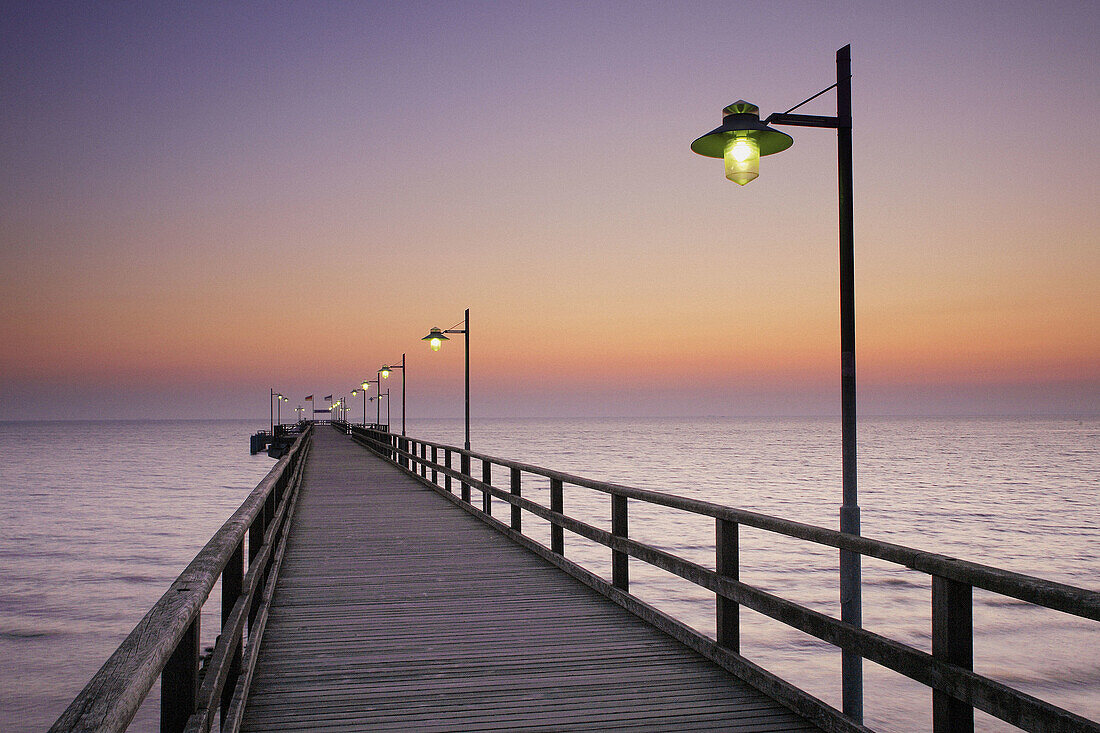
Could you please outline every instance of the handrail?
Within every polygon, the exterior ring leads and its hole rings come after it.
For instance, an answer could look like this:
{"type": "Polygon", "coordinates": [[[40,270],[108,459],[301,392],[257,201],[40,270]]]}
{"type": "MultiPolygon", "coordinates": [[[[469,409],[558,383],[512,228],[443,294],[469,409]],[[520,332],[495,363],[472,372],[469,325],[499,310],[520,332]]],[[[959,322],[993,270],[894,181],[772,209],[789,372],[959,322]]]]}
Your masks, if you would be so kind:
{"type": "MultiPolygon", "coordinates": [[[[718,601],[718,645],[694,631],[675,628],[677,634],[693,633],[701,637],[690,641],[718,662],[723,650],[739,651],[737,607],[743,605],[932,687],[934,731],[973,730],[973,708],[978,708],[1028,731],[1099,731],[1099,724],[972,671],[972,587],[976,587],[1083,618],[1100,621],[1100,593],[951,557],[708,502],[591,479],[444,444],[353,427],[351,436],[490,524],[631,609],[641,602],[628,593],[629,579],[625,557],[634,557],[714,592],[718,601]],[[881,559],[929,574],[933,582],[933,654],[840,621],[737,580],[737,531],[740,524],[881,559]],[[717,572],[627,536],[627,498],[715,518],[716,524],[717,572]],[[612,495],[612,532],[600,529],[565,514],[562,500],[564,483],[612,495]],[[610,548],[613,562],[611,586],[564,558],[563,529],[610,548]],[[550,508],[521,496],[522,472],[550,478],[550,508]],[[551,548],[521,534],[523,509],[551,523],[551,548]],[[512,505],[512,516],[508,526],[491,516],[490,496],[512,505]],[[510,469],[509,489],[491,485],[493,465],[510,469]],[[477,510],[470,500],[470,489],[482,492],[482,508],[477,510]],[[482,480],[475,478],[470,468],[471,458],[482,463],[482,480]],[[451,494],[451,479],[461,483],[461,500],[451,494]],[[461,457],[461,470],[450,467],[454,453],[461,457]]],[[[836,710],[815,699],[832,713],[815,721],[832,730],[855,730],[836,710]]],[[[652,609],[642,609],[645,614],[667,624],[673,620],[652,609]]]]}
{"type": "MultiPolygon", "coordinates": [[[[222,689],[232,688],[239,675],[245,620],[249,620],[248,641],[253,642],[252,622],[261,594],[275,582],[268,570],[290,501],[294,497],[312,434],[308,427],[239,507],[206,544],[51,727],[50,732],[87,731],[123,731],[130,723],[158,676],[162,678],[161,731],[183,731],[202,701],[208,709],[221,703],[224,712],[229,702],[222,689]],[[219,577],[222,581],[222,631],[201,687],[199,679],[199,623],[201,611],[219,577]],[[248,537],[248,573],[244,573],[246,532],[248,537]]],[[[200,716],[208,721],[197,729],[209,730],[210,712],[200,716]]]]}
{"type": "Polygon", "coordinates": [[[610,494],[733,522],[787,536],[858,553],[1011,597],[1100,622],[1100,594],[1065,584],[952,557],[759,513],[686,497],[586,478],[551,469],[425,440],[414,440],[420,444],[501,466],[610,494]]]}

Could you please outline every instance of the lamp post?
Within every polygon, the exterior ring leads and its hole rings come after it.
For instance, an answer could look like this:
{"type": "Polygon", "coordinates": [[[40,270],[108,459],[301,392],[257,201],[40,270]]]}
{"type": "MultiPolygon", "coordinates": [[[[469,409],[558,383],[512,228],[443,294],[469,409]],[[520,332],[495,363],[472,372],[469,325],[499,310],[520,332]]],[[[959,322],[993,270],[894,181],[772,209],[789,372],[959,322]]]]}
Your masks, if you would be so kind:
{"type": "Polygon", "coordinates": [[[363,392],[364,406],[364,426],[365,424],[365,399],[366,401],[365,389],[361,388],[356,388],[351,391],[352,397],[356,396],[361,391],[363,392]]]}
{"type": "Polygon", "coordinates": [[[449,340],[445,334],[455,334],[460,333],[464,335],[465,347],[465,441],[464,448],[470,451],[470,412],[469,408],[470,402],[469,373],[469,309],[465,309],[464,320],[456,325],[464,325],[462,329],[451,328],[446,330],[442,330],[434,326],[426,337],[421,340],[428,341],[432,351],[439,351],[443,341],[449,340]]]}
{"type": "Polygon", "coordinates": [[[383,366],[376,371],[376,379],[373,383],[377,384],[378,394],[378,402],[376,405],[376,426],[381,425],[380,416],[380,408],[382,393],[381,387],[382,385],[382,379],[388,378],[391,369],[387,366],[383,366]]]}
{"type": "Polygon", "coordinates": [[[281,401],[287,401],[288,399],[280,393],[274,392],[273,388],[269,388],[269,396],[270,430],[271,434],[274,435],[274,428],[276,424],[275,409],[274,402],[278,402],[279,412],[279,423],[281,423],[281,401]]]}
{"type": "Polygon", "coordinates": [[[360,386],[359,390],[362,392],[363,398],[363,422],[364,428],[367,424],[366,411],[367,395],[366,393],[369,388],[369,381],[363,381],[360,386]]]}
{"type": "MultiPolygon", "coordinates": [[[[793,139],[784,133],[770,128],[768,124],[836,129],[838,138],[839,246],[840,273],[842,426],[842,505],[840,509],[840,531],[855,535],[860,534],[860,512],[857,499],[856,464],[856,407],[855,352],[852,142],[850,45],[836,51],[836,83],[783,113],[772,113],[761,123],[758,108],[741,100],[724,109],[723,125],[693,141],[692,151],[708,157],[724,158],[727,178],[743,186],[758,176],[759,157],[783,151],[793,145],[793,139]],[[837,112],[835,117],[790,113],[834,87],[837,91],[837,112]]],[[[842,621],[861,627],[861,555],[843,548],[840,552],[840,596],[842,621]]],[[[845,649],[842,653],[843,712],[858,723],[863,720],[862,657],[845,649]]]]}
{"type": "MultiPolygon", "coordinates": [[[[367,398],[366,393],[372,383],[373,384],[378,385],[378,389],[380,390],[380,381],[377,377],[375,380],[365,380],[361,383],[364,399],[364,425],[366,425],[366,402],[368,399],[374,401],[373,397],[367,398]]],[[[377,423],[377,416],[376,418],[376,425],[377,423]]]]}
{"type": "Polygon", "coordinates": [[[380,373],[383,379],[389,378],[389,371],[399,368],[402,372],[402,429],[401,434],[405,437],[405,405],[406,383],[405,355],[403,352],[401,364],[393,364],[383,367],[380,373]]]}

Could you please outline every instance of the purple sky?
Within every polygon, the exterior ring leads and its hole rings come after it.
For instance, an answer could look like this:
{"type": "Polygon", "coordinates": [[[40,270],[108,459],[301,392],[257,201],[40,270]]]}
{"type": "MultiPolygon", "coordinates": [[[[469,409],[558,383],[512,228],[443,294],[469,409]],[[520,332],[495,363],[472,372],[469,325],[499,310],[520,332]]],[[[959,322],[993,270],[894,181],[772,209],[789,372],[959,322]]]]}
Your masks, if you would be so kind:
{"type": "MultiPolygon", "coordinates": [[[[1097,143],[1100,5],[1094,2],[831,3],[776,2],[755,6],[707,3],[299,3],[264,4],[6,3],[0,11],[3,176],[0,200],[0,419],[106,417],[227,417],[264,415],[269,386],[292,395],[345,393],[384,362],[410,355],[409,413],[458,417],[462,410],[460,344],[432,356],[418,339],[432,326],[448,327],[472,308],[474,415],[832,414],[839,411],[835,135],[824,130],[793,130],[794,148],[762,161],[760,178],[742,189],[722,179],[721,164],[690,153],[690,140],[719,124],[721,107],[740,98],[780,112],[834,82],[834,50],[853,44],[858,359],[862,410],[869,414],[1100,414],[1100,158],[1097,143]]],[[[829,93],[802,111],[830,115],[835,100],[829,93]]]]}

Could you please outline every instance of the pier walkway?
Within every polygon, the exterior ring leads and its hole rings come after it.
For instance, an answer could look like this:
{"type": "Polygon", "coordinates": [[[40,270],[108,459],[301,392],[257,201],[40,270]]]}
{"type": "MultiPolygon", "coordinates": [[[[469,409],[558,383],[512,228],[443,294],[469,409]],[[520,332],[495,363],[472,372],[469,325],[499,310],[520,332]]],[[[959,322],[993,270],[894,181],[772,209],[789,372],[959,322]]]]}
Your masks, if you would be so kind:
{"type": "Polygon", "coordinates": [[[249,693],[242,731],[404,730],[409,731],[542,730],[810,731],[815,727],[713,663],[470,516],[394,466],[334,430],[318,429],[305,465],[295,513],[249,693]]]}

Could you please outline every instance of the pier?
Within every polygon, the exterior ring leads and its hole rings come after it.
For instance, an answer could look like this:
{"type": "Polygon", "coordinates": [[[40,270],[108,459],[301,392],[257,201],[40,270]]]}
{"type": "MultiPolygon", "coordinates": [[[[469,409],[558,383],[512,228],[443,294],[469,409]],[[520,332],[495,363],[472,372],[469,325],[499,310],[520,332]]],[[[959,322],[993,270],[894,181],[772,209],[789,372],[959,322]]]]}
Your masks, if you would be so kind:
{"type": "Polygon", "coordinates": [[[740,655],[739,607],[744,605],[931,687],[934,731],[972,731],[975,707],[1029,731],[1100,731],[1100,725],[977,673],[972,670],[972,588],[1100,622],[1100,593],[931,553],[715,504],[586,478],[389,432],[383,426],[305,425],[271,472],[192,562],[54,725],[54,731],[124,730],[159,677],[161,684],[161,727],[163,731],[251,730],[593,730],[865,731],[862,725],[740,655]],[[738,581],[738,528],[741,524],[901,565],[931,576],[932,655],[738,581]],[[630,594],[630,557],[664,569],[715,593],[717,638],[711,639],[630,594]],[[628,501],[709,517],[715,522],[714,567],[697,564],[631,538],[628,501]],[[607,499],[610,532],[570,516],[564,486],[596,492],[607,499]],[[611,558],[610,578],[603,578],[566,557],[567,532],[606,545],[611,558]],[[201,652],[199,613],[220,578],[222,628],[212,652],[201,652]],[[551,523],[548,546],[523,533],[530,515],[551,523]],[[525,479],[548,482],[548,506],[524,496],[525,479]],[[506,516],[493,516],[492,497],[511,506],[506,516]]]}

